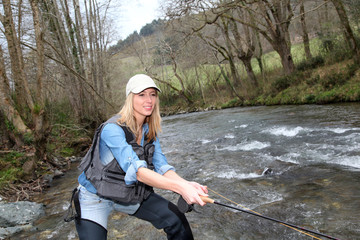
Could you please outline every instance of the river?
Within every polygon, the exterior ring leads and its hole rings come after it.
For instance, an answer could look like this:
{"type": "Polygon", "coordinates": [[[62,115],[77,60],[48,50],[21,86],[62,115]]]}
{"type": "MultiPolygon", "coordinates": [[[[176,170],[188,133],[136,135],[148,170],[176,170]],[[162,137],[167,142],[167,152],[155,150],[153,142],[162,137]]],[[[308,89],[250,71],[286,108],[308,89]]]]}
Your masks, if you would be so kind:
{"type": "MultiPolygon", "coordinates": [[[[341,239],[360,239],[360,103],[351,104],[247,107],[170,116],[163,119],[163,131],[161,135],[162,149],[171,164],[176,167],[178,173],[188,180],[193,180],[208,186],[210,197],[219,202],[237,207],[245,207],[267,216],[297,225],[341,239]],[[267,167],[273,171],[267,175],[262,174],[267,167]]],[[[186,214],[192,227],[195,239],[232,239],[312,239],[312,237],[277,223],[217,205],[209,204],[203,207],[197,206],[199,213],[191,212],[186,214]]],[[[35,200],[46,204],[46,216],[38,220],[33,231],[19,234],[10,239],[77,239],[74,224],[62,222],[63,216],[69,200],[71,191],[76,185],[77,171],[75,167],[62,178],[54,182],[54,186],[35,200]]],[[[158,231],[147,223],[119,213],[110,215],[108,239],[166,239],[162,231],[158,231]]],[[[176,203],[178,196],[170,191],[156,191],[176,203]]],[[[320,239],[326,238],[313,235],[320,239]]]]}

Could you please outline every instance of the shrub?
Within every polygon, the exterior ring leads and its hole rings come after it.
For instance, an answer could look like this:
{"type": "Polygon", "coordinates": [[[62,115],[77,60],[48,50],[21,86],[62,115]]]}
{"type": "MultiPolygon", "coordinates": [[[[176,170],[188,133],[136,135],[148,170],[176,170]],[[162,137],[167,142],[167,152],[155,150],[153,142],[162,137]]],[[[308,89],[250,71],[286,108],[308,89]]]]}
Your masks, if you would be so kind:
{"type": "Polygon", "coordinates": [[[221,107],[222,109],[234,107],[239,105],[240,103],[238,98],[234,98],[229,101],[221,105],[221,107]]]}
{"type": "Polygon", "coordinates": [[[306,73],[300,72],[297,71],[290,75],[283,76],[276,78],[274,82],[271,85],[271,89],[273,94],[275,94],[288,88],[293,85],[300,83],[303,78],[305,77],[306,73]]]}
{"type": "Polygon", "coordinates": [[[335,86],[337,85],[341,85],[345,83],[346,81],[346,80],[343,74],[337,73],[333,73],[328,75],[327,75],[323,77],[320,81],[320,83],[324,89],[331,89],[335,86]]]}
{"type": "Polygon", "coordinates": [[[315,101],[316,96],[313,94],[309,94],[305,96],[304,99],[305,103],[314,103],[315,101]]]}
{"type": "Polygon", "coordinates": [[[291,83],[290,85],[290,80],[289,76],[282,76],[275,79],[275,80],[271,85],[271,87],[272,89],[277,91],[281,91],[289,87],[290,87],[291,83]]]}
{"type": "Polygon", "coordinates": [[[26,133],[24,135],[24,143],[28,145],[31,145],[34,141],[34,135],[30,132],[26,133]]]}
{"type": "Polygon", "coordinates": [[[22,167],[23,163],[28,159],[24,155],[24,153],[14,151],[0,156],[0,188],[1,188],[7,184],[15,181],[21,176],[22,172],[22,167]]]}
{"type": "Polygon", "coordinates": [[[347,79],[349,79],[353,77],[354,75],[355,77],[356,72],[359,68],[359,65],[355,63],[353,64],[348,64],[347,66],[347,70],[346,68],[347,72],[346,75],[347,79]]]}
{"type": "Polygon", "coordinates": [[[22,172],[23,171],[19,168],[7,168],[9,169],[4,169],[0,171],[0,188],[1,188],[7,184],[15,181],[18,179],[22,172]]]}
{"type": "Polygon", "coordinates": [[[315,75],[315,76],[310,78],[306,78],[305,81],[308,86],[314,86],[316,84],[320,81],[320,77],[319,75],[315,75]]]}
{"type": "Polygon", "coordinates": [[[316,97],[315,102],[319,104],[324,104],[336,102],[339,100],[338,97],[338,96],[334,90],[330,90],[332,91],[328,91],[321,93],[316,97]]]}
{"type": "Polygon", "coordinates": [[[345,73],[335,73],[333,72],[328,75],[327,75],[322,79],[321,79],[320,83],[324,88],[325,89],[330,89],[334,87],[335,86],[340,86],[345,84],[348,80],[354,76],[355,76],[357,69],[358,71],[359,65],[355,64],[348,64],[346,68],[345,73]]]}
{"type": "Polygon", "coordinates": [[[67,157],[73,156],[75,151],[73,148],[67,147],[63,147],[65,148],[62,148],[60,152],[62,156],[67,157]]]}
{"type": "Polygon", "coordinates": [[[303,71],[311,69],[314,69],[325,64],[323,63],[325,62],[323,57],[319,55],[319,56],[314,57],[308,61],[309,60],[305,60],[299,63],[296,68],[299,71],[303,71]]]}

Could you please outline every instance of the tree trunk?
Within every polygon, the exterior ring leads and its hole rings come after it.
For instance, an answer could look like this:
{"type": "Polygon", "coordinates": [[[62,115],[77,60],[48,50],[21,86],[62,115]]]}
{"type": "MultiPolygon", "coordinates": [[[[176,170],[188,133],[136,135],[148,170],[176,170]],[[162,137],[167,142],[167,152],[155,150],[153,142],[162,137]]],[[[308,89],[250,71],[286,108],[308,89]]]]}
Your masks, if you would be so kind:
{"type": "Polygon", "coordinates": [[[15,147],[19,147],[23,145],[22,136],[30,131],[23,121],[20,115],[14,106],[15,105],[10,95],[10,91],[9,80],[7,76],[6,71],[3,55],[3,50],[0,44],[0,109],[3,114],[5,118],[0,124],[3,125],[6,125],[4,128],[7,132],[11,142],[15,143],[15,147]],[[4,122],[7,121],[12,125],[13,129],[4,122]]]}
{"type": "Polygon", "coordinates": [[[195,62],[194,66],[195,68],[196,79],[198,83],[201,94],[202,100],[204,104],[206,103],[205,96],[203,89],[203,88],[200,78],[198,71],[198,66],[195,62]]]}
{"type": "Polygon", "coordinates": [[[94,37],[94,32],[92,24],[92,1],[84,0],[85,9],[86,13],[87,27],[89,43],[89,49],[91,76],[91,80],[93,81],[93,85],[96,91],[98,91],[98,85],[96,77],[96,67],[94,63],[95,56],[94,51],[94,41],[95,35],[94,37]],[[85,2],[89,2],[89,8],[87,8],[87,3],[85,2]]]}
{"type": "MultiPolygon", "coordinates": [[[[99,7],[97,1],[93,0],[92,0],[94,9],[93,12],[93,19],[92,19],[94,27],[94,32],[96,37],[94,47],[95,45],[95,55],[96,67],[97,67],[96,71],[99,87],[99,94],[103,97],[105,97],[106,88],[108,85],[106,81],[107,79],[104,60],[105,50],[104,35],[100,18],[99,7]]],[[[98,109],[98,113],[100,117],[105,115],[106,106],[106,102],[100,99],[101,102],[100,102],[96,104],[100,106],[98,109]]],[[[105,11],[106,13],[107,11],[107,7],[105,11]]]]}
{"type": "Polygon", "coordinates": [[[281,41],[274,42],[273,45],[275,51],[279,53],[284,71],[285,74],[288,75],[294,72],[295,68],[291,53],[291,48],[286,42],[279,40],[281,41]]]}
{"type": "Polygon", "coordinates": [[[303,36],[302,34],[304,47],[305,55],[307,60],[310,60],[312,57],[310,49],[309,37],[308,35],[306,23],[305,18],[305,13],[304,0],[301,0],[300,7],[300,15],[301,15],[300,19],[302,28],[303,36]]]}
{"type": "Polygon", "coordinates": [[[37,51],[37,72],[36,76],[37,80],[36,97],[36,108],[32,112],[33,116],[34,128],[34,135],[37,161],[46,159],[46,146],[47,140],[51,130],[47,117],[47,114],[45,110],[45,102],[43,96],[43,83],[44,63],[44,59],[45,61],[43,34],[41,27],[40,21],[40,17],[38,5],[38,0],[30,0],[31,7],[33,15],[33,20],[35,32],[35,36],[37,51]]]}
{"type": "Polygon", "coordinates": [[[262,77],[263,80],[266,80],[266,78],[264,66],[262,58],[263,54],[263,49],[260,37],[260,33],[257,31],[255,31],[255,40],[257,47],[257,49],[255,46],[255,57],[258,63],[262,77]]]}
{"type": "MultiPolygon", "coordinates": [[[[43,7],[44,15],[47,19],[47,24],[48,28],[51,33],[51,38],[55,56],[65,65],[71,68],[74,66],[74,62],[71,57],[70,48],[70,42],[67,38],[67,34],[65,31],[65,27],[63,23],[62,15],[59,10],[57,1],[43,0],[43,7]]],[[[79,120],[84,114],[82,107],[81,100],[78,96],[76,89],[78,89],[74,85],[74,76],[70,75],[69,71],[62,66],[60,66],[62,74],[61,79],[65,88],[65,90],[68,94],[68,98],[72,107],[74,111],[74,116],[79,120]]]]}
{"type": "Polygon", "coordinates": [[[218,65],[218,66],[224,79],[227,84],[231,88],[232,92],[233,93],[234,93],[239,100],[243,101],[244,99],[243,97],[239,95],[234,87],[231,82],[229,78],[227,73],[225,71],[223,67],[219,62],[218,65]]]}
{"type": "Polygon", "coordinates": [[[25,114],[25,108],[28,107],[33,110],[34,105],[24,70],[24,64],[22,52],[20,45],[20,39],[17,37],[14,23],[13,18],[10,0],[4,0],[2,1],[4,12],[4,16],[1,16],[1,21],[4,27],[5,31],[4,33],[6,38],[10,57],[11,61],[11,69],[13,78],[15,85],[16,102],[19,107],[20,105],[20,114],[25,114]]]}
{"type": "Polygon", "coordinates": [[[291,52],[291,43],[289,37],[289,26],[292,18],[294,14],[289,0],[283,1],[274,1],[271,3],[267,0],[265,0],[258,3],[266,23],[267,27],[266,31],[259,29],[261,34],[267,39],[274,49],[280,56],[284,72],[287,75],[291,74],[295,69],[295,66],[293,60],[291,52]]]}
{"type": "Polygon", "coordinates": [[[258,87],[258,83],[254,72],[251,64],[251,58],[243,58],[241,59],[244,65],[249,79],[252,86],[257,87],[258,87]]]}
{"type": "MultiPolygon", "coordinates": [[[[79,62],[80,66],[79,73],[82,77],[83,75],[86,80],[88,80],[88,73],[89,69],[87,67],[88,60],[87,49],[87,44],[86,37],[84,37],[84,27],[82,21],[82,17],[81,17],[79,1],[77,0],[73,0],[74,9],[75,21],[75,32],[77,47],[77,49],[79,53],[79,62]]],[[[82,81],[79,81],[78,99],[82,108],[81,112],[84,112],[85,104],[85,100],[84,85],[82,81]]]]}
{"type": "MultiPolygon", "coordinates": [[[[254,39],[254,33],[251,31],[249,26],[243,25],[243,31],[245,38],[245,43],[243,44],[241,40],[242,39],[240,34],[238,28],[237,24],[235,20],[232,20],[231,25],[232,32],[234,36],[236,44],[237,50],[237,57],[241,60],[245,67],[250,84],[254,87],[257,87],[258,85],[257,79],[253,71],[252,65],[251,64],[251,60],[254,54],[255,47],[254,45],[255,41],[253,41],[254,39]]],[[[245,16],[245,14],[243,11],[239,11],[240,18],[245,16]]]]}
{"type": "Polygon", "coordinates": [[[232,21],[221,17],[220,20],[221,18],[222,27],[220,27],[220,28],[223,33],[224,38],[225,42],[226,48],[227,57],[226,58],[229,62],[230,69],[232,81],[235,87],[243,87],[243,85],[242,83],[235,64],[235,58],[233,54],[233,49],[231,40],[229,34],[229,21],[232,21]]]}
{"type": "Polygon", "coordinates": [[[350,48],[354,53],[355,54],[355,58],[358,63],[360,63],[360,49],[358,45],[350,25],[349,22],[348,17],[343,4],[341,0],[331,0],[331,1],[335,7],[339,17],[340,21],[344,28],[346,37],[346,41],[347,41],[350,48]]]}
{"type": "MultiPolygon", "coordinates": [[[[76,31],[77,31],[73,25],[73,22],[71,18],[68,4],[68,0],[61,1],[62,13],[65,18],[65,25],[68,31],[63,30],[68,34],[66,35],[68,46],[67,46],[69,53],[69,58],[70,62],[75,70],[79,75],[82,75],[84,71],[83,68],[84,68],[81,64],[79,53],[79,48],[76,41],[76,31]]],[[[71,87],[72,94],[76,97],[72,97],[78,107],[79,117],[81,118],[84,113],[84,103],[83,98],[81,98],[83,91],[83,86],[81,80],[77,77],[71,77],[69,80],[69,84],[71,87]]]]}

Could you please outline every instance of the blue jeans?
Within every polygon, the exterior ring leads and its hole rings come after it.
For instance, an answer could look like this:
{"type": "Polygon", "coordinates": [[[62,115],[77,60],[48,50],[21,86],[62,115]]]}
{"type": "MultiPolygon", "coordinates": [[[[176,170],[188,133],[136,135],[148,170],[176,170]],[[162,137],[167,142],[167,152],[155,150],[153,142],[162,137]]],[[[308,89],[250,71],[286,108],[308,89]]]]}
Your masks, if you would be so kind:
{"type": "Polygon", "coordinates": [[[143,220],[150,222],[158,229],[164,229],[168,239],[173,239],[192,240],[193,238],[192,232],[189,224],[184,214],[179,211],[176,205],[167,200],[155,193],[151,193],[149,197],[140,204],[131,205],[123,204],[119,204],[107,199],[102,198],[97,195],[87,191],[85,187],[80,186],[79,198],[81,210],[81,219],[87,219],[100,225],[106,229],[107,225],[108,217],[113,210],[129,214],[143,220]]]}
{"type": "Polygon", "coordinates": [[[135,213],[138,208],[139,208],[140,204],[118,204],[108,199],[102,198],[95,194],[88,191],[85,187],[80,185],[79,188],[80,192],[79,193],[79,198],[81,210],[81,218],[84,219],[90,220],[99,224],[107,230],[107,225],[108,217],[113,210],[124,213],[131,214],[135,213]]]}

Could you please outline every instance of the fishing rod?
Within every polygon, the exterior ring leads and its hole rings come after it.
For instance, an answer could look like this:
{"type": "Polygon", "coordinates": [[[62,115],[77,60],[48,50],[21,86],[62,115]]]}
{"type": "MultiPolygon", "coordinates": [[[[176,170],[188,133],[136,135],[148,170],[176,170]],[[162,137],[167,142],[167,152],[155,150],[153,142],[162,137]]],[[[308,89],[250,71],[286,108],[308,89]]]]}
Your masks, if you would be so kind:
{"type": "Polygon", "coordinates": [[[325,237],[329,239],[336,240],[340,240],[340,239],[327,235],[308,229],[289,223],[279,220],[266,216],[249,211],[229,205],[218,202],[208,197],[202,196],[199,197],[205,202],[207,203],[216,204],[225,207],[229,208],[246,213],[259,217],[276,222],[294,228],[299,229],[303,231],[309,232],[320,236],[325,237]]]}

